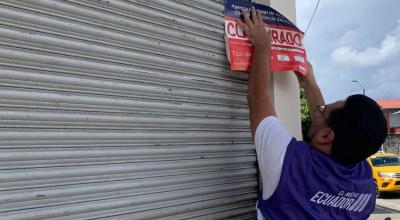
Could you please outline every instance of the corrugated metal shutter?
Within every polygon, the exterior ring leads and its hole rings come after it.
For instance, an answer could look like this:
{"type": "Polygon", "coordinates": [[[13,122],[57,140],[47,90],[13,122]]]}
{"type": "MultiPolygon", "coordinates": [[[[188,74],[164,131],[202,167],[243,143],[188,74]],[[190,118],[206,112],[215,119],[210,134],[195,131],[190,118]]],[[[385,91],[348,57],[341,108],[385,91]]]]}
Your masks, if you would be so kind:
{"type": "Polygon", "coordinates": [[[246,105],[246,75],[230,73],[226,60],[223,33],[223,1],[183,0],[170,1],[160,0],[95,0],[1,0],[0,5],[0,219],[157,219],[183,219],[252,218],[257,190],[256,158],[249,129],[248,112],[246,105]]]}

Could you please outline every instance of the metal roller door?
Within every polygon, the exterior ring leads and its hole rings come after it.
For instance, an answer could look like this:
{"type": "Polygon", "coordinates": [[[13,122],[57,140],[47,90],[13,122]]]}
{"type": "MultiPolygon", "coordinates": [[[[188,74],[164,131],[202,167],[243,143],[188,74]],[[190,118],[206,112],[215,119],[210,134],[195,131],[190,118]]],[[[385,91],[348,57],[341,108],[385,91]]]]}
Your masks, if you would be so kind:
{"type": "Polygon", "coordinates": [[[256,158],[249,127],[246,93],[246,75],[230,73],[226,60],[223,33],[223,1],[187,0],[127,0],[1,0],[0,5],[0,219],[12,220],[21,219],[249,219],[253,217],[257,188],[256,158]]]}

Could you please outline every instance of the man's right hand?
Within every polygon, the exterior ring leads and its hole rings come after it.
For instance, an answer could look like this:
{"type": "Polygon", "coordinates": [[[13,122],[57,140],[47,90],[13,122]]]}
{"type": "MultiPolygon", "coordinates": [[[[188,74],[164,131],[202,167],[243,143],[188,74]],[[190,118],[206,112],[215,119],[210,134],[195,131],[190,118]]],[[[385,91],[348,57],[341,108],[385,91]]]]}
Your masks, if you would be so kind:
{"type": "Polygon", "coordinates": [[[302,88],[304,88],[308,86],[311,86],[316,85],[316,82],[313,71],[313,68],[310,62],[307,62],[307,75],[305,76],[301,74],[297,73],[295,73],[297,77],[299,83],[302,88]]]}
{"type": "Polygon", "coordinates": [[[252,19],[250,19],[248,12],[245,10],[242,11],[245,21],[245,23],[243,23],[239,20],[237,20],[237,23],[240,28],[247,34],[248,39],[254,47],[256,49],[261,49],[270,52],[271,48],[271,33],[265,29],[263,18],[261,12],[256,10],[253,6],[252,8],[252,19]]]}

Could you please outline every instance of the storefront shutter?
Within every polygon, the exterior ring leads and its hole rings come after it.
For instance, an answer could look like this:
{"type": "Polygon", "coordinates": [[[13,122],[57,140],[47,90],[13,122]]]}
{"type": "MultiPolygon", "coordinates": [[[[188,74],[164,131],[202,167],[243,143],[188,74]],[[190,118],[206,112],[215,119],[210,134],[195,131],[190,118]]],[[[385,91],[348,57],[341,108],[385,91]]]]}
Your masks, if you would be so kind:
{"type": "Polygon", "coordinates": [[[127,0],[1,0],[0,5],[0,219],[12,220],[23,219],[252,219],[257,191],[256,157],[250,131],[246,97],[247,85],[246,75],[230,72],[225,54],[222,1],[188,0],[127,0]]]}

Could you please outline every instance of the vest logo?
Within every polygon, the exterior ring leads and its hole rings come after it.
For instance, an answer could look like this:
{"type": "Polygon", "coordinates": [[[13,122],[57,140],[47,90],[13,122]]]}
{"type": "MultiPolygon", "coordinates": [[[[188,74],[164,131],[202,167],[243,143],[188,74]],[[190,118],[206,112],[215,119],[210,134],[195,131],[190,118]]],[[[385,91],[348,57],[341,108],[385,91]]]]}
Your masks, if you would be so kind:
{"type": "Polygon", "coordinates": [[[318,191],[313,197],[311,197],[310,201],[314,203],[330,207],[348,210],[348,211],[359,212],[363,211],[372,197],[372,194],[368,194],[351,192],[347,192],[341,191],[336,195],[330,194],[322,191],[318,191]]]}

